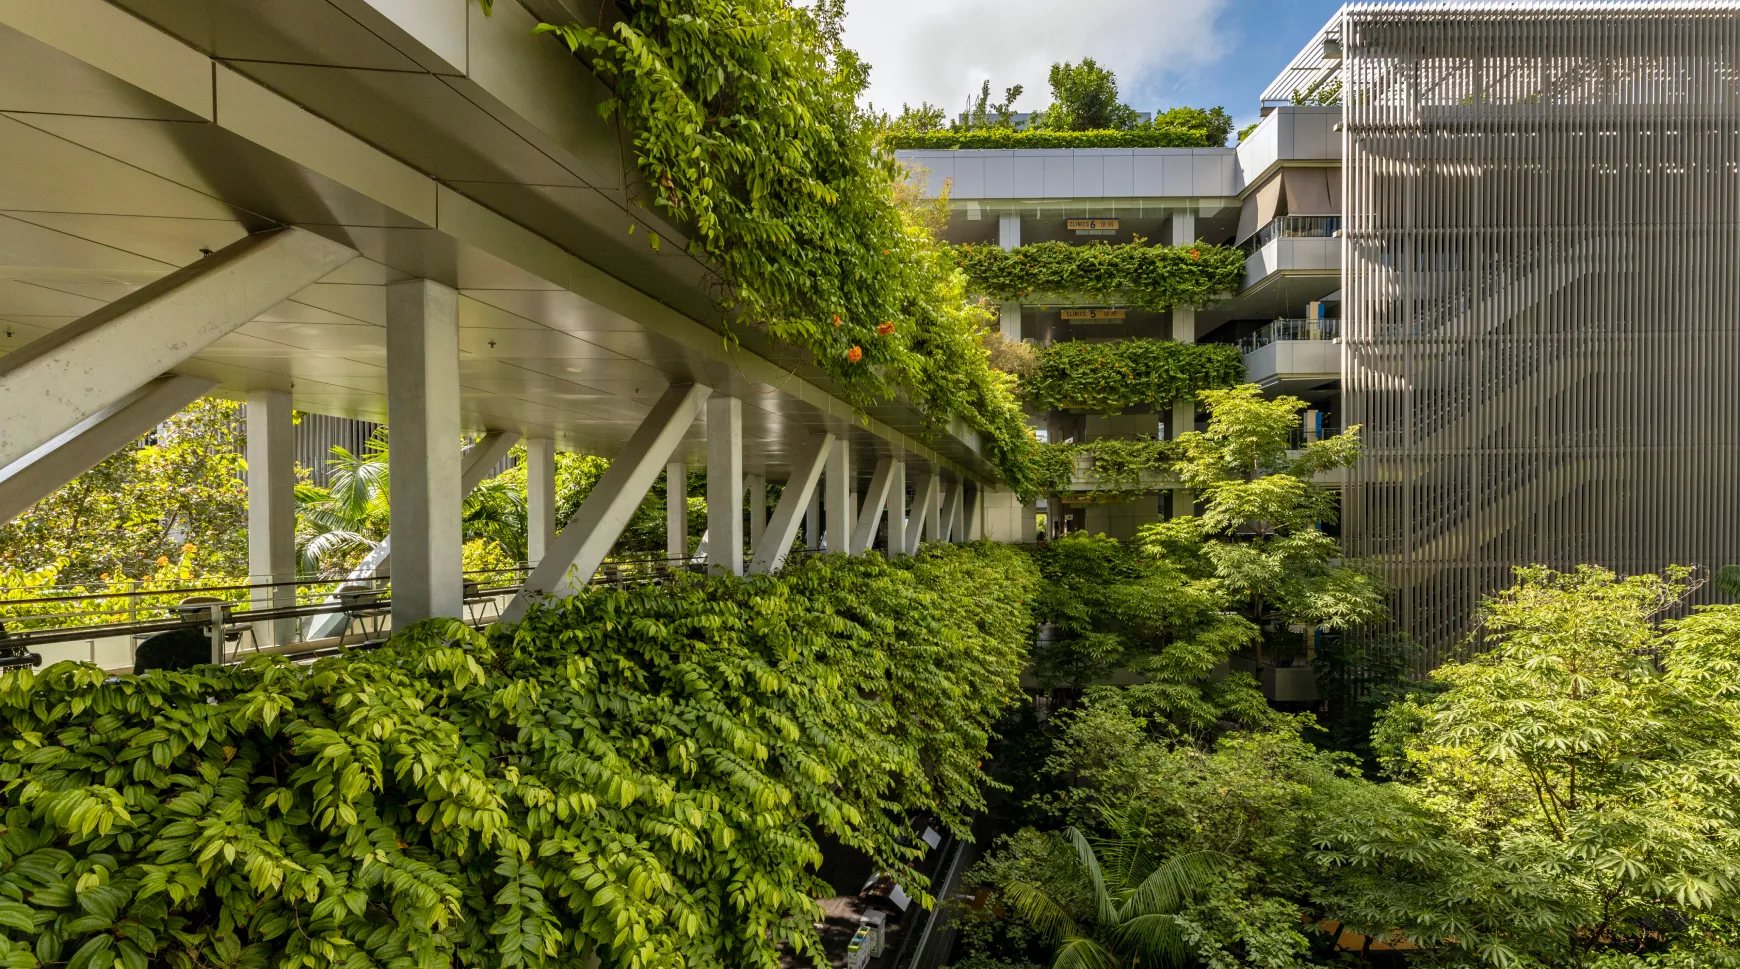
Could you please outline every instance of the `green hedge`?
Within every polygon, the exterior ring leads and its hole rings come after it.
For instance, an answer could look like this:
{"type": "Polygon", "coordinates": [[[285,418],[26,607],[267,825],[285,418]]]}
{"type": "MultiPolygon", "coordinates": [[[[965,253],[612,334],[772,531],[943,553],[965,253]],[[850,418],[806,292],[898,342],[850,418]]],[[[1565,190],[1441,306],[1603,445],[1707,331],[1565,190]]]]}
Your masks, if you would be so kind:
{"type": "Polygon", "coordinates": [[[1031,625],[1032,563],[1018,549],[982,545],[933,548],[892,565],[875,556],[814,559],[773,578],[685,580],[669,587],[587,591],[480,634],[445,620],[411,626],[380,650],[298,666],[262,656],[237,667],[111,678],[91,665],[67,663],[0,676],[0,708],[9,741],[0,753],[0,966],[68,965],[69,969],[221,966],[581,966],[598,946],[608,967],[775,967],[780,939],[813,946],[819,830],[863,851],[918,890],[907,818],[934,811],[960,833],[980,806],[989,728],[1018,690],[1031,625]]]}
{"type": "Polygon", "coordinates": [[[1222,147],[1212,141],[1213,134],[1206,129],[1187,127],[1150,127],[1124,130],[1059,131],[999,129],[890,133],[883,136],[883,145],[890,150],[967,150],[1126,148],[1187,148],[1222,147]]]}
{"type": "Polygon", "coordinates": [[[1019,394],[1028,407],[1038,410],[1077,408],[1115,414],[1132,407],[1145,406],[1161,409],[1204,390],[1231,388],[1245,382],[1246,370],[1242,352],[1230,344],[1193,344],[1153,339],[1133,339],[1109,342],[1069,341],[1041,348],[1037,368],[1021,378],[1019,394]]]}
{"type": "Polygon", "coordinates": [[[1232,247],[1201,244],[1152,247],[1139,238],[1134,243],[1074,245],[1063,242],[1042,242],[1006,250],[994,244],[972,244],[953,247],[956,264],[966,273],[971,290],[999,299],[1024,300],[1037,294],[1076,295],[1153,311],[1164,311],[1176,305],[1204,307],[1239,289],[1244,279],[1244,253],[1232,247]]]}

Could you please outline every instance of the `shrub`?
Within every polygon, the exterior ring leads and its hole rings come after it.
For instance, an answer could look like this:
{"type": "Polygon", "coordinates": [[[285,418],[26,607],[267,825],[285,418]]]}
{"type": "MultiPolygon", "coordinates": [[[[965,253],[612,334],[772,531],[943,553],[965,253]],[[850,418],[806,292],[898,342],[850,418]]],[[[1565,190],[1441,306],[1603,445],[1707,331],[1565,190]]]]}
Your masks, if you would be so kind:
{"type": "Polygon", "coordinates": [[[1020,551],[984,545],[932,548],[894,565],[875,557],[813,559],[776,577],[690,579],[663,588],[595,589],[536,607],[523,622],[478,632],[445,620],[412,625],[377,652],[321,660],[308,668],[261,656],[240,666],[111,678],[91,665],[67,663],[0,676],[0,709],[13,740],[0,753],[0,966],[274,965],[583,966],[596,946],[609,966],[777,966],[777,943],[813,946],[818,829],[865,852],[922,896],[906,819],[931,812],[961,833],[979,801],[990,724],[1017,690],[1027,640],[1033,571],[1020,551]]]}
{"type": "Polygon", "coordinates": [[[891,133],[883,136],[883,146],[890,150],[988,150],[1118,148],[1188,148],[1221,147],[1226,139],[1223,132],[1219,142],[1214,141],[1214,132],[1207,127],[1161,126],[1124,129],[1077,131],[986,129],[891,133]]]}

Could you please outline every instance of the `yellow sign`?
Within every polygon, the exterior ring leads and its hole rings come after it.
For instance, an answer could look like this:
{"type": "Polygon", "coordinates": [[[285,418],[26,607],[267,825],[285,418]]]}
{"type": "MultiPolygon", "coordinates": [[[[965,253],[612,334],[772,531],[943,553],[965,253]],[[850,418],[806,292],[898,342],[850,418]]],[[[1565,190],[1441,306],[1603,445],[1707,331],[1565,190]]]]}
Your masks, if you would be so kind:
{"type": "Polygon", "coordinates": [[[1126,318],[1127,311],[1123,309],[1065,309],[1061,311],[1062,319],[1067,320],[1122,320],[1126,318]]]}
{"type": "Polygon", "coordinates": [[[1120,220],[1115,219],[1069,219],[1066,223],[1068,230],[1116,230],[1120,228],[1120,220]]]}

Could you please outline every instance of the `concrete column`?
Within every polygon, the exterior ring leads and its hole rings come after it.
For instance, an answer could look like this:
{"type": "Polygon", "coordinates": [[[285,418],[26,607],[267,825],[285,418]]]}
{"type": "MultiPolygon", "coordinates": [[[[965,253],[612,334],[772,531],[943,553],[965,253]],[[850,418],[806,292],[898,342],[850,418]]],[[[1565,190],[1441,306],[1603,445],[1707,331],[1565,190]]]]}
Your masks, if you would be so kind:
{"type": "Polygon", "coordinates": [[[430,617],[460,618],[462,614],[461,537],[461,438],[457,294],[453,289],[429,280],[408,280],[387,286],[388,414],[391,437],[389,461],[392,483],[392,618],[394,630],[430,617]]]}
{"type": "Polygon", "coordinates": [[[1003,249],[1008,250],[1021,246],[1021,230],[1020,217],[1018,213],[1004,213],[999,216],[999,244],[1003,249]]]}
{"type": "Polygon", "coordinates": [[[1023,336],[1021,306],[1019,302],[1013,301],[1002,301],[999,307],[999,326],[1001,335],[1007,342],[1020,342],[1023,336]]]}
{"type": "Polygon", "coordinates": [[[707,402],[708,563],[714,573],[742,575],[744,566],[744,531],[742,510],[744,491],[742,413],[740,399],[717,396],[707,402]]]}
{"type": "MultiPolygon", "coordinates": [[[[969,542],[978,541],[986,537],[985,520],[985,490],[982,485],[975,483],[965,497],[965,528],[964,539],[969,542]]],[[[962,491],[966,491],[964,484],[962,491]]]]}
{"type": "Polygon", "coordinates": [[[885,553],[888,558],[894,558],[906,551],[908,530],[917,526],[918,522],[907,520],[909,506],[906,490],[906,462],[896,458],[891,467],[889,491],[887,501],[887,540],[885,553]]]}
{"type": "Polygon", "coordinates": [[[806,548],[810,551],[819,551],[821,547],[822,525],[822,488],[817,488],[812,491],[806,510],[803,528],[806,548]]]}
{"type": "Polygon", "coordinates": [[[832,553],[856,553],[851,542],[853,513],[856,506],[853,490],[852,469],[849,440],[841,436],[829,451],[824,472],[825,484],[824,509],[827,549],[832,553]]]}
{"type": "MultiPolygon", "coordinates": [[[[1175,440],[1178,435],[1194,430],[1196,418],[1196,406],[1193,400],[1186,399],[1174,402],[1168,424],[1169,437],[1175,440]]],[[[1175,306],[1172,311],[1172,337],[1176,342],[1196,343],[1195,307],[1175,306]]],[[[1178,213],[1172,217],[1172,237],[1175,245],[1196,241],[1194,213],[1178,213]]],[[[1193,513],[1193,498],[1188,490],[1178,489],[1172,492],[1171,504],[1173,518],[1193,513]]]]}
{"type": "Polygon", "coordinates": [[[687,512],[687,470],[685,461],[677,460],[668,462],[665,469],[667,494],[667,557],[673,560],[686,559],[688,555],[687,538],[688,527],[687,512]]]}
{"type": "Polygon", "coordinates": [[[555,441],[548,439],[528,439],[526,449],[527,493],[527,552],[529,564],[534,565],[542,561],[556,536],[556,524],[555,441]]]}
{"type": "MultiPolygon", "coordinates": [[[[294,470],[295,455],[292,398],[287,391],[268,390],[251,393],[246,400],[246,438],[249,570],[251,583],[293,582],[296,577],[294,470]]],[[[295,641],[297,623],[295,617],[255,623],[254,636],[258,645],[275,645],[295,641]]],[[[253,609],[293,608],[297,602],[294,584],[253,590],[253,609]]]]}
{"type": "Polygon", "coordinates": [[[1173,245],[1183,245],[1197,241],[1194,211],[1181,211],[1173,214],[1171,218],[1171,241],[1173,245]]]}
{"type": "Polygon", "coordinates": [[[753,474],[745,477],[748,512],[748,533],[749,546],[752,550],[760,547],[767,523],[767,487],[765,475],[753,474]]]}

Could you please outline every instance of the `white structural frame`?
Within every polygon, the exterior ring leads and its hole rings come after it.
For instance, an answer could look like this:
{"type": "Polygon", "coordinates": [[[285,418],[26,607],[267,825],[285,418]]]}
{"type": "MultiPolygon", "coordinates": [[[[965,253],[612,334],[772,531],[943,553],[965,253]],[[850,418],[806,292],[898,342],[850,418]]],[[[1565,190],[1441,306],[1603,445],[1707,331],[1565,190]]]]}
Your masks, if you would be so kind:
{"type": "Polygon", "coordinates": [[[792,474],[786,483],[772,519],[753,548],[750,573],[760,574],[778,570],[784,564],[805,515],[811,506],[827,455],[835,441],[834,434],[822,433],[810,437],[798,450],[792,461],[792,474]]]}
{"type": "Polygon", "coordinates": [[[698,384],[676,384],[667,389],[558,536],[545,559],[529,575],[525,584],[503,612],[503,618],[512,621],[523,617],[535,599],[573,594],[590,581],[712,394],[711,388],[698,384]]]}
{"type": "Polygon", "coordinates": [[[0,466],[8,466],[86,419],[116,404],[232,331],[353,259],[356,251],[300,228],[287,228],[252,234],[0,357],[0,466]]]}

